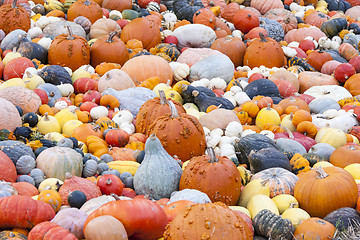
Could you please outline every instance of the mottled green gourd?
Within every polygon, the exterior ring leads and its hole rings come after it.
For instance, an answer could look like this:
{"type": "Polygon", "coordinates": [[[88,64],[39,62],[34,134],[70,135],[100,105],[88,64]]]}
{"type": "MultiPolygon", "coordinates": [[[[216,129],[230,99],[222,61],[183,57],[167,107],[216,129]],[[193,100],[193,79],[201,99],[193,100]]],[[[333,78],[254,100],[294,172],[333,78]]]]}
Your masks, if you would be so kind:
{"type": "Polygon", "coordinates": [[[162,146],[160,141],[155,134],[151,134],[149,138],[146,140],[145,147],[145,156],[134,177],[134,187],[137,194],[147,195],[151,198],[157,200],[163,198],[170,198],[171,193],[179,190],[179,184],[182,173],[181,168],[177,161],[168,154],[162,146]]]}

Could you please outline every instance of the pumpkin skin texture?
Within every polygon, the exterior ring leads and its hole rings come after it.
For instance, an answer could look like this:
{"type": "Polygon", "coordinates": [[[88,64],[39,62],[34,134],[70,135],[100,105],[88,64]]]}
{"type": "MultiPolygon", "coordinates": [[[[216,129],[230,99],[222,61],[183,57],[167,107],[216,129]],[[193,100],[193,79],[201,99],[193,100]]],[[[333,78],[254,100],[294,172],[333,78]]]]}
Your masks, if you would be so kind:
{"type": "Polygon", "coordinates": [[[72,175],[81,176],[82,172],[83,166],[82,156],[74,150],[69,148],[61,147],[53,147],[47,149],[40,153],[36,160],[37,167],[43,170],[45,174],[48,178],[57,178],[63,181],[67,172],[71,173],[72,175]]]}
{"type": "Polygon", "coordinates": [[[360,86],[359,82],[360,78],[360,73],[358,73],[353,75],[345,82],[344,87],[345,88],[354,96],[359,95],[360,93],[360,86]]]}
{"type": "Polygon", "coordinates": [[[98,81],[98,91],[101,93],[107,89],[110,88],[120,91],[126,89],[136,87],[135,83],[132,79],[127,73],[122,70],[118,69],[112,69],[105,73],[98,81]]]}
{"type": "Polygon", "coordinates": [[[8,182],[15,182],[17,177],[16,169],[14,164],[11,160],[4,152],[0,151],[0,173],[1,171],[0,180],[2,180],[8,182]]]}
{"type": "Polygon", "coordinates": [[[252,151],[249,155],[250,169],[252,173],[256,173],[261,171],[267,169],[274,167],[280,167],[290,171],[291,170],[291,166],[289,161],[286,155],[278,150],[274,148],[264,148],[256,152],[252,151]]]}
{"type": "Polygon", "coordinates": [[[284,30],[285,34],[289,31],[297,28],[297,20],[293,13],[292,14],[289,10],[278,8],[274,9],[272,9],[267,12],[264,16],[266,18],[272,19],[275,20],[281,24],[284,30]]]}
{"type": "Polygon", "coordinates": [[[259,27],[260,23],[259,17],[257,16],[249,10],[245,9],[239,9],[234,15],[232,19],[232,22],[237,30],[239,30],[244,33],[247,33],[252,29],[256,27],[259,27]]]}
{"type": "Polygon", "coordinates": [[[332,224],[324,220],[319,218],[314,217],[305,220],[300,223],[296,229],[294,233],[294,237],[297,239],[316,240],[327,240],[334,236],[336,229],[332,224]]]}
{"type": "Polygon", "coordinates": [[[80,36],[73,35],[70,27],[68,27],[69,35],[63,34],[56,37],[52,42],[49,48],[48,53],[48,60],[49,64],[53,65],[57,65],[69,67],[74,71],[83,65],[88,65],[90,62],[90,47],[86,40],[80,36]]]}
{"type": "Polygon", "coordinates": [[[251,67],[249,68],[259,67],[262,65],[269,68],[276,67],[282,67],[284,64],[284,54],[279,43],[274,40],[270,38],[266,38],[262,33],[259,33],[261,39],[257,38],[253,40],[246,50],[244,57],[244,65],[251,67]],[[257,56],[256,58],[253,56],[257,56]]]}
{"type": "Polygon", "coordinates": [[[30,18],[29,14],[23,6],[17,5],[17,1],[15,0],[10,4],[6,4],[1,6],[0,9],[0,28],[4,31],[6,35],[12,31],[17,29],[21,29],[22,30],[27,31],[30,29],[31,25],[30,18]]]}
{"type": "Polygon", "coordinates": [[[136,85],[138,85],[147,79],[153,77],[158,77],[161,83],[167,83],[168,80],[170,80],[170,86],[173,78],[173,74],[170,66],[166,60],[158,56],[148,55],[145,55],[137,57],[131,59],[125,63],[121,70],[127,73],[133,80],[136,85]],[[141,71],[139,71],[139,67],[141,67],[141,71]]]}
{"type": "Polygon", "coordinates": [[[205,238],[216,240],[225,239],[231,239],[235,240],[246,239],[252,239],[253,235],[245,220],[242,219],[236,212],[231,210],[224,203],[216,202],[218,203],[196,204],[180,211],[171,223],[166,228],[164,235],[164,240],[189,240],[205,238]]]}
{"type": "Polygon", "coordinates": [[[265,14],[267,12],[271,9],[275,9],[278,8],[283,9],[284,7],[284,6],[281,0],[272,0],[264,2],[265,1],[257,0],[251,0],[250,6],[258,10],[261,14],[265,14]]]}
{"type": "Polygon", "coordinates": [[[2,98],[6,99],[12,103],[13,104],[22,108],[24,113],[25,114],[29,112],[36,112],[39,108],[41,105],[41,100],[39,96],[32,91],[26,88],[18,86],[11,86],[13,87],[9,87],[0,90],[0,98],[2,98]]]}
{"type": "Polygon", "coordinates": [[[168,103],[171,109],[171,114],[165,114],[159,117],[149,126],[148,133],[150,136],[153,132],[157,135],[163,146],[166,151],[172,156],[177,155],[181,161],[185,161],[195,156],[200,156],[204,154],[206,146],[205,134],[199,120],[191,115],[182,113],[178,113],[175,106],[171,100],[168,103]]]}
{"type": "Polygon", "coordinates": [[[132,7],[132,1],[130,0],[123,0],[119,1],[109,0],[104,0],[101,5],[104,8],[113,10],[117,10],[121,12],[126,9],[131,9],[132,7]]]}
{"type": "Polygon", "coordinates": [[[106,215],[104,216],[100,216],[93,219],[88,223],[86,229],[84,227],[84,234],[86,239],[91,240],[101,240],[105,239],[110,240],[127,240],[128,238],[126,231],[123,224],[118,220],[112,216],[106,215]],[[98,230],[101,229],[101,231],[98,230]]]}
{"type": "Polygon", "coordinates": [[[219,201],[229,205],[236,205],[237,202],[240,196],[240,191],[241,185],[240,174],[233,162],[226,157],[216,157],[212,149],[210,149],[209,154],[211,154],[192,158],[189,163],[185,168],[180,180],[180,184],[179,189],[196,189],[205,193],[206,193],[213,202],[219,201]],[[217,186],[212,180],[214,177],[222,179],[217,186]]]}
{"type": "Polygon", "coordinates": [[[55,238],[66,240],[77,240],[77,238],[71,233],[67,230],[55,223],[49,221],[45,221],[39,224],[37,224],[34,228],[33,227],[29,233],[28,238],[30,240],[34,240],[53,239],[57,239],[55,238]]]}
{"type": "Polygon", "coordinates": [[[84,237],[83,230],[83,226],[88,216],[86,213],[76,208],[68,208],[62,210],[56,214],[56,215],[51,221],[70,231],[73,234],[79,239],[83,239],[84,237]]]}
{"type": "Polygon", "coordinates": [[[97,39],[94,44],[91,45],[90,54],[91,52],[91,65],[95,68],[99,64],[103,62],[115,63],[119,63],[122,67],[129,58],[129,54],[127,49],[124,43],[119,38],[115,36],[116,32],[111,32],[108,37],[106,36],[97,39]]]}
{"type": "Polygon", "coordinates": [[[322,37],[326,37],[325,33],[323,32],[318,28],[314,26],[313,26],[309,28],[300,28],[291,30],[285,35],[284,40],[288,43],[292,42],[293,41],[300,42],[306,38],[307,36],[311,36],[312,37],[317,41],[322,37]]]}
{"type": "Polygon", "coordinates": [[[70,21],[74,21],[74,19],[80,16],[83,16],[90,20],[91,23],[93,23],[100,18],[102,18],[103,12],[101,8],[97,3],[92,0],[83,0],[79,1],[76,1],[72,4],[71,5],[67,12],[67,20],[70,21]]]}
{"type": "Polygon", "coordinates": [[[152,21],[146,18],[136,18],[128,24],[122,29],[121,36],[121,40],[126,43],[128,41],[132,39],[136,39],[141,41],[143,45],[144,49],[150,50],[150,48],[154,47],[158,44],[161,43],[161,36],[159,27],[152,21]]]}
{"type": "Polygon", "coordinates": [[[314,51],[313,51],[306,57],[307,63],[308,63],[313,67],[317,70],[316,71],[320,72],[323,65],[327,62],[333,60],[333,57],[328,53],[324,51],[316,50],[314,51]]]}
{"type": "Polygon", "coordinates": [[[129,200],[113,201],[106,203],[89,215],[84,225],[85,230],[90,221],[95,218],[101,216],[106,215],[110,215],[114,217],[121,222],[122,222],[126,230],[127,234],[130,239],[134,239],[151,240],[156,239],[161,237],[163,233],[168,222],[168,219],[163,209],[157,204],[147,199],[139,198],[129,200]],[[133,214],[137,212],[140,214],[133,214]]]}
{"type": "Polygon", "coordinates": [[[90,29],[90,37],[91,39],[95,38],[99,38],[103,36],[107,36],[111,33],[109,32],[118,31],[118,37],[121,29],[119,25],[113,20],[109,18],[107,19],[103,18],[99,18],[95,23],[93,23],[90,29]]]}
{"type": "Polygon", "coordinates": [[[21,118],[15,106],[9,101],[3,98],[0,98],[0,112],[2,117],[0,119],[0,129],[6,129],[10,131],[14,131],[16,127],[21,127],[21,118]]]}
{"type": "Polygon", "coordinates": [[[357,186],[355,180],[349,172],[338,167],[327,167],[323,169],[321,168],[313,169],[301,175],[294,188],[294,196],[298,201],[302,209],[309,213],[311,216],[323,218],[332,211],[342,207],[355,207],[357,200],[357,186]]]}
{"type": "Polygon", "coordinates": [[[12,195],[14,196],[0,198],[0,229],[13,228],[27,228],[29,229],[38,224],[44,221],[49,221],[55,216],[55,212],[52,207],[48,204],[41,201],[35,200],[28,196],[12,195]]]}
{"type": "Polygon", "coordinates": [[[211,49],[217,50],[228,56],[234,64],[235,68],[243,64],[243,60],[246,48],[244,42],[240,39],[230,35],[223,38],[219,38],[213,42],[212,46],[211,44],[211,49]]]}
{"type": "Polygon", "coordinates": [[[170,156],[164,149],[155,134],[151,134],[149,138],[146,140],[145,147],[145,156],[143,160],[137,170],[135,174],[133,182],[136,193],[146,195],[156,200],[163,198],[169,198],[172,192],[179,190],[179,184],[182,171],[180,166],[175,159],[170,156]],[[154,177],[159,173],[162,177],[154,177]]]}
{"type": "Polygon", "coordinates": [[[338,148],[334,151],[332,153],[329,160],[333,165],[339,167],[343,168],[351,164],[356,163],[360,163],[360,146],[356,145],[347,145],[347,144],[338,148]]]}

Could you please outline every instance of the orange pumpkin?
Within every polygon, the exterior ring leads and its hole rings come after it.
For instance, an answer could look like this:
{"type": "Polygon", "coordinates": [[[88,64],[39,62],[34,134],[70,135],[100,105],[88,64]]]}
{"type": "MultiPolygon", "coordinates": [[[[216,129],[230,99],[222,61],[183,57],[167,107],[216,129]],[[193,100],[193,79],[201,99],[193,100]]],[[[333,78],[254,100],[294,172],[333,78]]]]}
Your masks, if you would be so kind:
{"type": "Polygon", "coordinates": [[[346,144],[336,149],[331,155],[329,161],[335,166],[343,168],[351,164],[356,163],[360,163],[360,146],[351,144],[351,145],[346,144]]]}
{"type": "Polygon", "coordinates": [[[326,240],[331,239],[334,235],[336,230],[335,226],[328,222],[324,220],[319,218],[314,217],[302,221],[295,230],[294,234],[294,238],[299,239],[309,239],[326,240]]]}
{"type": "Polygon", "coordinates": [[[211,49],[217,50],[228,56],[231,60],[234,63],[235,67],[239,66],[243,64],[243,60],[246,48],[244,42],[240,39],[230,35],[223,38],[219,38],[215,40],[211,46],[211,49]]]}
{"type": "Polygon", "coordinates": [[[79,16],[83,16],[90,20],[91,23],[93,23],[97,20],[103,17],[103,12],[101,8],[97,3],[92,0],[78,0],[80,1],[75,1],[69,8],[67,12],[67,19],[68,21],[72,21],[79,16]]]}
{"type": "Polygon", "coordinates": [[[102,132],[100,130],[100,126],[88,123],[87,124],[83,124],[76,128],[73,132],[72,137],[74,137],[79,141],[86,143],[86,139],[88,136],[92,136],[93,135],[102,138],[103,136],[102,132]]]}
{"type": "Polygon", "coordinates": [[[196,24],[202,24],[209,27],[213,29],[215,28],[215,24],[216,18],[215,14],[210,10],[206,8],[204,8],[197,10],[194,14],[193,19],[193,23],[196,24]]]}
{"type": "Polygon", "coordinates": [[[299,74],[298,79],[300,84],[300,88],[299,93],[303,93],[308,89],[313,86],[332,85],[338,85],[339,83],[334,77],[329,75],[320,73],[318,72],[314,72],[304,71],[299,74]]]}
{"type": "Polygon", "coordinates": [[[29,14],[25,8],[19,5],[17,7],[17,0],[13,0],[11,4],[5,4],[0,7],[0,29],[2,29],[6,35],[12,31],[17,29],[21,29],[22,30],[27,31],[30,29],[31,25],[30,18],[29,14]]]}
{"type": "Polygon", "coordinates": [[[354,96],[360,95],[360,73],[352,75],[349,79],[347,79],[344,85],[345,88],[354,96]]]}

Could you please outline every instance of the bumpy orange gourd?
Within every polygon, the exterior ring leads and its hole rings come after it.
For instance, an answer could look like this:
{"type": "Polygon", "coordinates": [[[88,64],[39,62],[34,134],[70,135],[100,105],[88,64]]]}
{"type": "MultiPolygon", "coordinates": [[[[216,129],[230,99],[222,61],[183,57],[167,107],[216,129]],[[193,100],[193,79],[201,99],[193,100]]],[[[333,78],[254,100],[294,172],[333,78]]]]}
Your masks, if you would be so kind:
{"type": "Polygon", "coordinates": [[[79,16],[83,16],[90,20],[91,23],[93,23],[97,20],[103,17],[103,12],[99,4],[98,4],[92,0],[78,0],[80,1],[75,1],[69,8],[67,12],[67,20],[72,22],[75,18],[79,16]]]}
{"type": "Polygon", "coordinates": [[[11,4],[6,4],[0,7],[0,29],[1,29],[7,34],[14,30],[19,29],[26,31],[30,29],[31,25],[29,13],[26,10],[26,9],[21,6],[17,6],[17,0],[13,0],[11,4]]]}

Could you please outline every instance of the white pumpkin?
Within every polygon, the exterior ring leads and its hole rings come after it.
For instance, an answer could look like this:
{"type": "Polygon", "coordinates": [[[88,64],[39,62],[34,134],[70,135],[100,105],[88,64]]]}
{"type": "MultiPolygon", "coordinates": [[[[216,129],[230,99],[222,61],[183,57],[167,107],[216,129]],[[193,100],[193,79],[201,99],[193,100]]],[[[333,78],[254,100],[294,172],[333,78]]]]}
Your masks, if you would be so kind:
{"type": "Polygon", "coordinates": [[[31,39],[35,38],[39,35],[42,34],[42,29],[39,27],[32,27],[34,28],[30,28],[27,33],[29,35],[27,36],[31,38],[31,39]]]}
{"type": "Polygon", "coordinates": [[[52,42],[52,39],[47,37],[45,37],[41,38],[38,42],[38,44],[42,46],[44,49],[49,50],[49,48],[52,42]]]}
{"type": "Polygon", "coordinates": [[[346,89],[343,87],[336,85],[323,85],[321,86],[314,86],[308,89],[303,93],[306,94],[307,94],[316,98],[324,97],[325,96],[335,100],[336,101],[338,101],[344,98],[351,97],[352,97],[351,93],[346,89]]]}
{"type": "Polygon", "coordinates": [[[134,117],[132,113],[130,111],[126,110],[122,110],[118,112],[113,116],[112,120],[120,126],[122,123],[127,122],[131,123],[134,119],[134,117]]]}
{"type": "Polygon", "coordinates": [[[173,74],[174,80],[179,81],[184,79],[189,75],[190,71],[190,69],[188,65],[183,63],[174,62],[170,62],[169,64],[172,70],[173,74]]]}
{"type": "Polygon", "coordinates": [[[211,84],[212,88],[219,89],[224,91],[226,89],[227,85],[227,84],[224,79],[218,78],[214,78],[210,80],[210,86],[211,84]]]}
{"type": "Polygon", "coordinates": [[[59,84],[61,85],[57,85],[57,87],[60,91],[63,97],[66,97],[72,94],[73,92],[74,94],[74,88],[72,84],[59,84]]]}
{"type": "Polygon", "coordinates": [[[188,25],[181,26],[175,29],[173,33],[174,36],[177,37],[178,41],[178,48],[181,49],[185,47],[196,48],[210,48],[212,44],[216,39],[216,35],[214,30],[209,27],[202,24],[186,24],[188,25]]]}
{"type": "Polygon", "coordinates": [[[343,110],[339,110],[337,115],[332,115],[326,114],[328,115],[322,114],[313,114],[312,117],[312,121],[317,127],[318,128],[331,127],[336,128],[346,133],[350,131],[352,127],[358,124],[358,122],[355,115],[350,111],[347,112],[343,110]]]}
{"type": "Polygon", "coordinates": [[[96,106],[98,107],[93,107],[90,111],[90,115],[92,119],[96,119],[95,120],[108,115],[108,109],[106,107],[102,106],[96,106]]]}
{"type": "Polygon", "coordinates": [[[242,133],[243,129],[243,127],[241,123],[240,122],[232,121],[227,126],[225,130],[225,136],[232,137],[240,137],[242,133]]]}

